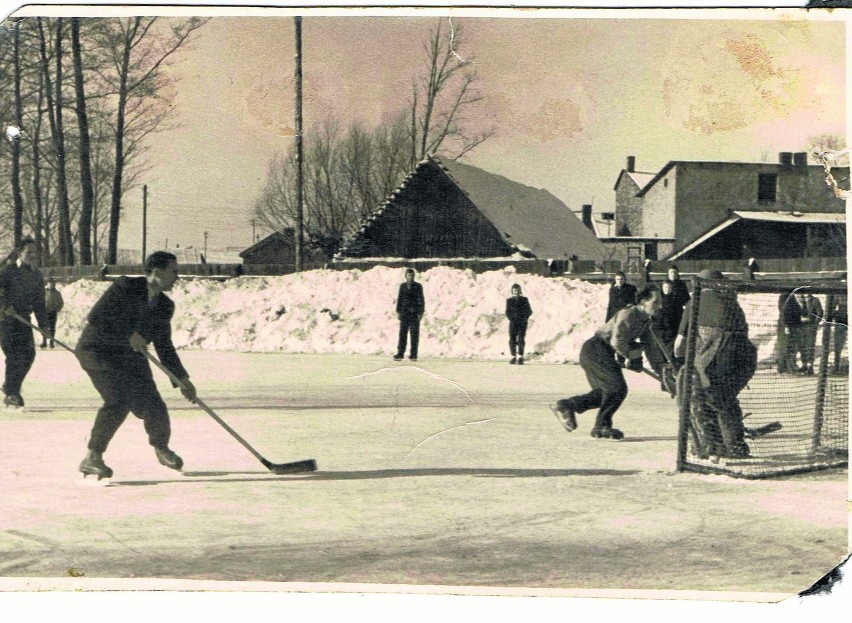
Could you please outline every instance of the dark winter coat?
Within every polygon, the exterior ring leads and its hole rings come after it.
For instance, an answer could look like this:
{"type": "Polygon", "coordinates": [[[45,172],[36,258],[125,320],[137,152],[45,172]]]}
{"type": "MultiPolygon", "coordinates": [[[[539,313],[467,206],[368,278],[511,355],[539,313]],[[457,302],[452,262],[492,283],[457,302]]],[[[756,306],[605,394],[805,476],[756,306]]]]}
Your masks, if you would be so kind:
{"type": "Polygon", "coordinates": [[[145,277],[120,277],[104,293],[89,313],[87,323],[77,344],[76,353],[84,368],[98,370],[124,368],[128,358],[139,355],[130,347],[129,337],[136,331],[149,343],[153,342],[158,358],[177,378],[185,378],[189,376],[183,366],[172,342],[170,324],[175,309],[173,301],[162,292],[149,304],[147,281],[145,277]]]}
{"type": "Polygon", "coordinates": [[[674,297],[675,302],[682,310],[691,299],[687,285],[684,281],[680,279],[669,280],[673,287],[672,294],[674,297]]]}
{"type": "Polygon", "coordinates": [[[662,295],[662,305],[658,313],[654,319],[654,328],[659,331],[661,339],[665,342],[673,342],[677,335],[683,314],[683,308],[677,302],[674,293],[662,295]]]}
{"type": "Polygon", "coordinates": [[[45,303],[45,283],[40,271],[26,264],[11,263],[0,268],[0,302],[3,306],[11,305],[17,314],[28,320],[34,312],[36,317],[38,326],[43,330],[48,330],[49,328],[45,303]]]}
{"type": "Polygon", "coordinates": [[[779,307],[781,324],[785,327],[791,328],[800,327],[802,323],[803,310],[793,294],[782,294],[779,299],[779,307]]]}
{"type": "Polygon", "coordinates": [[[532,310],[527,297],[521,296],[516,297],[512,296],[507,299],[506,304],[506,315],[510,322],[526,322],[532,314],[532,310]]]}
{"type": "Polygon", "coordinates": [[[415,316],[422,316],[425,309],[425,302],[421,283],[415,282],[409,283],[405,282],[400,285],[396,305],[396,310],[397,314],[410,317],[415,316]]]}
{"type": "Polygon", "coordinates": [[[64,306],[64,300],[60,292],[55,289],[48,289],[45,293],[45,303],[47,312],[58,314],[64,306]]]}
{"type": "Polygon", "coordinates": [[[629,305],[634,305],[636,301],[637,289],[633,284],[626,283],[621,286],[612,285],[609,291],[609,301],[606,316],[606,321],[609,321],[619,310],[623,309],[629,305]]]}

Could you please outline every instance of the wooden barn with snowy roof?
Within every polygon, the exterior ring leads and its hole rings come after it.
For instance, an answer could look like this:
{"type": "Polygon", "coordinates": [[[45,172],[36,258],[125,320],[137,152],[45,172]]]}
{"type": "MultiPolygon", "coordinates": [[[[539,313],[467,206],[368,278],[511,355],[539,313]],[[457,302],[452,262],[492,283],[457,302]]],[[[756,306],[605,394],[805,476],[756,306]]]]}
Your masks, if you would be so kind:
{"type": "Polygon", "coordinates": [[[533,188],[472,166],[429,155],[363,223],[359,231],[340,248],[336,260],[378,258],[390,259],[439,258],[534,258],[548,260],[565,260],[572,257],[584,260],[604,260],[606,248],[565,204],[546,190],[533,188]]]}

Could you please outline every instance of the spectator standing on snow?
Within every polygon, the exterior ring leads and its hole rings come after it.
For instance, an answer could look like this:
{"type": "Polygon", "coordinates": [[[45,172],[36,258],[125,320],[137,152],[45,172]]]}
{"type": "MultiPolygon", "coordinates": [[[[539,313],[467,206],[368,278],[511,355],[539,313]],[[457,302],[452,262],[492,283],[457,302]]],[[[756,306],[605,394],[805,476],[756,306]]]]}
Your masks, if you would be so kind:
{"type": "Polygon", "coordinates": [[[802,316],[802,309],[795,296],[795,290],[790,290],[780,295],[778,304],[779,312],[776,353],[778,373],[792,373],[797,372],[797,357],[800,347],[802,316]]]}
{"type": "Polygon", "coordinates": [[[408,337],[410,333],[410,344],[409,359],[417,362],[418,355],[420,320],[421,322],[425,309],[425,303],[422,285],[415,281],[415,269],[408,268],[405,272],[405,281],[400,285],[396,303],[396,313],[400,323],[397,351],[394,360],[399,361],[404,358],[408,337]]]}
{"type": "Polygon", "coordinates": [[[36,245],[32,238],[27,237],[22,240],[15,252],[0,270],[0,307],[3,311],[0,321],[0,344],[5,355],[5,381],[2,387],[5,396],[4,405],[14,408],[21,408],[25,405],[21,393],[22,384],[35,359],[35,344],[32,328],[10,314],[15,314],[28,322],[34,312],[39,328],[51,338],[45,304],[45,283],[40,271],[33,266],[37,255],[36,245]]]}
{"type": "Polygon", "coordinates": [[[800,304],[802,308],[801,348],[803,368],[802,372],[809,375],[813,375],[814,371],[813,367],[814,363],[817,338],[819,327],[823,318],[824,313],[822,305],[818,298],[809,293],[805,293],[800,304]]]}
{"type": "Polygon", "coordinates": [[[609,291],[609,300],[605,319],[607,322],[619,311],[629,305],[633,305],[636,301],[637,288],[631,284],[627,283],[625,274],[621,271],[614,273],[614,281],[609,291]]]}
{"type": "Polygon", "coordinates": [[[667,272],[667,278],[672,284],[675,303],[680,307],[681,311],[691,299],[688,287],[684,281],[680,279],[679,270],[676,265],[671,265],[667,272]]]}
{"type": "Polygon", "coordinates": [[[58,316],[59,312],[64,308],[64,301],[61,293],[56,287],[56,280],[52,276],[48,281],[48,288],[45,293],[45,301],[49,330],[50,338],[43,334],[41,348],[45,348],[49,345],[50,349],[54,348],[54,341],[58,316]]]}
{"type": "Polygon", "coordinates": [[[510,364],[524,365],[525,336],[529,318],[533,313],[527,297],[522,296],[521,286],[515,283],[511,288],[512,296],[506,300],[506,315],[509,320],[509,344],[511,356],[510,364]]]}
{"type": "Polygon", "coordinates": [[[599,409],[591,434],[594,438],[621,439],[625,436],[620,430],[613,428],[613,417],[628,394],[628,389],[618,356],[629,362],[626,367],[634,372],[641,372],[643,368],[642,352],[644,347],[652,343],[652,337],[649,330],[653,317],[659,310],[661,303],[660,293],[655,285],[647,285],[637,296],[637,303],[621,310],[589,339],[583,344],[580,354],[580,364],[586,374],[591,390],[586,394],[558,400],[551,408],[564,428],[569,432],[576,428],[576,414],[592,409],[599,409]]]}
{"type": "Polygon", "coordinates": [[[153,343],[160,361],[181,381],[180,391],[190,403],[196,400],[195,390],[171,340],[171,321],[174,311],[174,302],[164,293],[171,290],[178,277],[176,255],[158,250],[145,260],[145,277],[119,277],[106,291],[89,312],[88,321],[77,344],[76,354],[104,402],[96,417],[88,444],[88,453],[79,466],[80,472],[107,478],[112,477],[112,470],[103,462],[103,455],[117,430],[131,412],[142,420],[151,445],[160,464],[179,471],[184,463],[168,446],[171,431],[168,412],[156,386],[148,360],[144,354],[149,343],[153,343]]]}

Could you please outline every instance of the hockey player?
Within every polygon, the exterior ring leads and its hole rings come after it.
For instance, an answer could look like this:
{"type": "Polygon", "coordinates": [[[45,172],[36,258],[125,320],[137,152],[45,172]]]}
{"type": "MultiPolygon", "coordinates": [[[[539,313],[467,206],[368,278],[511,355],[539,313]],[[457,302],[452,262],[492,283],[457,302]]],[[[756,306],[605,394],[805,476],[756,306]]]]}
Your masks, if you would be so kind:
{"type": "Polygon", "coordinates": [[[641,372],[643,368],[642,347],[651,343],[652,339],[649,328],[653,317],[661,307],[660,291],[654,285],[647,285],[637,296],[637,303],[621,310],[589,339],[583,344],[580,354],[580,364],[585,372],[591,389],[587,394],[561,399],[551,408],[566,430],[570,432],[576,428],[576,413],[582,413],[590,409],[599,409],[591,435],[596,438],[621,439],[625,436],[620,430],[613,428],[613,416],[628,394],[628,389],[621,366],[616,359],[620,356],[629,363],[624,367],[636,372],[641,372]]]}
{"type": "Polygon", "coordinates": [[[35,359],[35,345],[32,329],[11,314],[15,314],[28,322],[34,312],[39,328],[52,339],[45,306],[45,287],[43,278],[39,270],[33,267],[37,254],[35,243],[31,238],[24,238],[18,246],[13,255],[0,270],[0,308],[3,312],[0,316],[0,344],[5,355],[5,381],[2,388],[5,395],[4,404],[8,407],[20,409],[24,407],[24,401],[21,395],[22,384],[35,359]]]}
{"type": "MultiPolygon", "coordinates": [[[[742,308],[737,301],[735,291],[708,287],[702,290],[697,324],[692,400],[692,415],[694,428],[704,455],[746,459],[751,453],[744,436],[743,415],[738,396],[756,371],[757,361],[757,350],[748,337],[749,328],[742,308]]],[[[676,356],[685,357],[685,337],[689,332],[691,301],[686,307],[675,346],[676,356]]],[[[699,273],[699,278],[718,281],[725,279],[720,271],[707,269],[699,273]]]]}
{"type": "Polygon", "coordinates": [[[533,313],[527,297],[522,296],[521,286],[515,283],[511,288],[512,296],[506,300],[506,315],[509,320],[509,344],[511,355],[510,364],[524,365],[525,336],[527,328],[528,319],[533,313]]]}
{"type": "Polygon", "coordinates": [[[164,294],[172,288],[178,277],[176,256],[158,250],[145,260],[145,277],[120,277],[107,290],[91,310],[76,349],[76,355],[104,401],[96,417],[88,444],[88,453],[78,468],[85,475],[92,474],[104,479],[111,477],[113,472],[103,461],[103,454],[112,438],[130,412],[144,421],[144,426],[157,458],[162,465],[177,470],[182,468],[183,460],[168,447],[170,436],[170,422],[166,406],[157,389],[149,363],[143,353],[152,341],[161,362],[181,381],[181,392],[188,401],[195,402],[195,389],[173,346],[170,323],[174,312],[174,302],[164,294]]]}

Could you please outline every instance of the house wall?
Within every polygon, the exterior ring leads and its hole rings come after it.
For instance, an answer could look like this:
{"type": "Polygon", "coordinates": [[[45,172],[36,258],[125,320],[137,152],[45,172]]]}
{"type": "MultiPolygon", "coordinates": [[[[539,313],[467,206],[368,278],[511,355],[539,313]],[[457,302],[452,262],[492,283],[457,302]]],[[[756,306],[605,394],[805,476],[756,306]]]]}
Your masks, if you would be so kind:
{"type": "Polygon", "coordinates": [[[436,168],[429,168],[411,180],[395,201],[382,212],[355,243],[350,245],[345,254],[350,257],[390,257],[413,258],[494,257],[511,256],[514,251],[501,237],[496,229],[473,205],[469,199],[436,168]]]}
{"type": "MultiPolygon", "coordinates": [[[[667,217],[674,222],[678,249],[685,247],[698,237],[723,221],[731,211],[772,211],[829,212],[842,213],[845,209],[844,202],[836,199],[826,186],[824,169],[819,166],[797,167],[783,167],[775,164],[733,163],[681,163],[676,166],[676,215],[667,217]],[[775,202],[758,202],[758,176],[762,173],[777,174],[777,189],[775,202]]],[[[654,215],[655,220],[663,225],[666,219],[665,213],[659,212],[654,215]]],[[[835,176],[849,177],[848,170],[835,176]]]]}
{"type": "Polygon", "coordinates": [[[643,202],[642,197],[635,197],[640,188],[627,173],[623,172],[620,177],[616,190],[616,201],[615,218],[617,235],[643,236],[642,210],[643,202]]]}
{"type": "Polygon", "coordinates": [[[279,264],[290,265],[295,264],[295,253],[293,245],[279,239],[275,239],[255,251],[245,255],[243,259],[245,264],[279,264]]]}
{"type": "Polygon", "coordinates": [[[643,202],[642,215],[643,223],[642,228],[644,236],[667,238],[675,238],[675,222],[674,218],[678,184],[678,169],[680,165],[676,165],[660,179],[641,198],[643,202]]]}
{"type": "Polygon", "coordinates": [[[683,256],[684,259],[694,260],[721,259],[725,260],[752,257],[759,259],[786,257],[795,258],[845,257],[846,245],[845,228],[841,226],[762,222],[742,220],[728,227],[683,256]]]}

